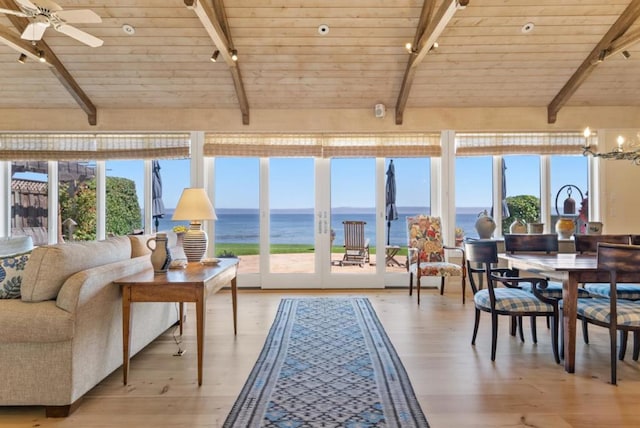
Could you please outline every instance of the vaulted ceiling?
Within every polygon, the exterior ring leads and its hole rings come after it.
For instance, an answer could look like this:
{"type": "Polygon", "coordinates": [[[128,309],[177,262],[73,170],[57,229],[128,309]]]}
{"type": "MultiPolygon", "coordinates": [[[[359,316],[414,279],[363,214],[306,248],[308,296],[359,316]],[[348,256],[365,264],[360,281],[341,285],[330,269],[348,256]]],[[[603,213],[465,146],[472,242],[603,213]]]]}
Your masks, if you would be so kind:
{"type": "MultiPolygon", "coordinates": [[[[64,9],[92,9],[102,18],[102,22],[75,26],[105,41],[101,47],[91,48],[49,27],[35,47],[19,37],[29,19],[0,14],[0,109],[77,109],[85,112],[90,124],[99,122],[101,109],[235,109],[239,123],[251,124],[251,112],[256,109],[370,109],[382,102],[400,125],[411,109],[449,107],[545,107],[548,111],[547,121],[552,124],[565,106],[640,106],[640,26],[635,22],[640,14],[640,0],[261,0],[164,0],[55,0],[64,9]],[[29,58],[23,65],[17,61],[20,49],[43,50],[50,62],[46,65],[29,58]],[[238,51],[238,61],[233,63],[227,49],[238,51]],[[209,60],[216,49],[222,51],[215,63],[209,60]],[[122,28],[127,24],[135,30],[131,35],[122,28]],[[404,45],[412,42],[411,53],[404,45]]],[[[19,9],[13,0],[0,0],[0,8],[19,9]]]]}

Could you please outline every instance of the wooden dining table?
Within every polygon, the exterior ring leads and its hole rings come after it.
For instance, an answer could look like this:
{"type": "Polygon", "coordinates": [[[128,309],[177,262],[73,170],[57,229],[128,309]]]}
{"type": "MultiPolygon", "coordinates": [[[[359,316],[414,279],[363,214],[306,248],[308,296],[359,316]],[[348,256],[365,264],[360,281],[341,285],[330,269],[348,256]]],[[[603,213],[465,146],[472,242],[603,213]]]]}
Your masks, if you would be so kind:
{"type": "MultiPolygon", "coordinates": [[[[553,280],[561,281],[563,285],[563,320],[564,338],[564,362],[565,370],[570,373],[575,373],[576,325],[576,320],[578,289],[578,284],[587,283],[610,283],[609,272],[598,270],[596,255],[584,255],[569,253],[545,254],[535,254],[519,253],[517,254],[500,254],[499,258],[507,262],[509,268],[517,269],[540,275],[553,280]]],[[[618,282],[640,283],[640,270],[637,272],[625,274],[619,273],[618,282]]]]}

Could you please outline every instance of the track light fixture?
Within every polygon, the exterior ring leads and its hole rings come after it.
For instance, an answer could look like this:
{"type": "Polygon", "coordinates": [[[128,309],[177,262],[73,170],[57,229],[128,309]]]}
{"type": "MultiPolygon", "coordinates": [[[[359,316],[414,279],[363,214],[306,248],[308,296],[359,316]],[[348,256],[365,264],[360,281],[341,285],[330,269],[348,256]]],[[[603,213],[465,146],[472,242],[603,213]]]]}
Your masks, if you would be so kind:
{"type": "Polygon", "coordinates": [[[622,50],[622,55],[625,59],[629,59],[631,55],[629,52],[630,51],[625,50],[623,52],[622,50]]]}
{"type": "Polygon", "coordinates": [[[217,62],[217,59],[220,53],[219,50],[215,50],[210,58],[211,62],[217,62]]]}
{"type": "Polygon", "coordinates": [[[237,61],[238,59],[238,53],[236,49],[233,49],[229,52],[231,53],[231,57],[233,61],[237,61]]]}
{"type": "Polygon", "coordinates": [[[40,50],[38,52],[38,56],[39,60],[41,63],[45,63],[47,61],[45,55],[44,51],[40,50]]]}
{"type": "Polygon", "coordinates": [[[21,53],[17,61],[22,64],[24,64],[26,62],[27,56],[23,53],[21,53]]]}

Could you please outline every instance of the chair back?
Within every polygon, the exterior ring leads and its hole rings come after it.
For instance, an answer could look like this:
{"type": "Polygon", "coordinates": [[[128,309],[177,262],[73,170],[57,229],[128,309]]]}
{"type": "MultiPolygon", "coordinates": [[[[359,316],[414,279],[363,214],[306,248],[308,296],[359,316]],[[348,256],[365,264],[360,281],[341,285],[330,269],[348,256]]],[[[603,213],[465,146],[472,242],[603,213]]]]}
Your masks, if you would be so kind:
{"type": "Polygon", "coordinates": [[[632,235],[630,236],[631,240],[631,245],[640,245],[640,235],[632,235]]]}
{"type": "MultiPolygon", "coordinates": [[[[423,215],[417,215],[415,216],[406,217],[408,240],[408,247],[418,249],[419,262],[440,262],[444,261],[444,251],[441,233],[441,222],[440,217],[423,215]]],[[[412,264],[417,261],[411,260],[412,264]]]]}
{"type": "Polygon", "coordinates": [[[630,243],[630,235],[619,234],[613,235],[580,235],[576,234],[574,236],[576,252],[581,254],[590,253],[596,253],[599,242],[629,245],[630,243]]]}
{"type": "Polygon", "coordinates": [[[365,231],[364,229],[366,222],[362,221],[343,221],[344,229],[344,242],[345,250],[359,250],[365,248],[365,231]]]}
{"type": "MultiPolygon", "coordinates": [[[[634,245],[625,245],[600,242],[597,247],[597,268],[610,271],[613,279],[615,273],[620,273],[637,272],[640,261],[640,246],[634,245]]],[[[611,296],[615,295],[612,290],[611,296]]]]}
{"type": "Polygon", "coordinates": [[[558,252],[559,248],[558,239],[557,235],[553,234],[505,234],[504,239],[505,250],[507,253],[524,252],[540,252],[551,253],[558,252]]]}
{"type": "Polygon", "coordinates": [[[490,271],[492,264],[498,263],[498,254],[497,243],[493,241],[473,240],[475,241],[468,241],[464,243],[466,262],[467,274],[474,296],[479,288],[476,283],[473,273],[486,275],[488,285],[490,282],[489,276],[486,272],[490,271]]]}

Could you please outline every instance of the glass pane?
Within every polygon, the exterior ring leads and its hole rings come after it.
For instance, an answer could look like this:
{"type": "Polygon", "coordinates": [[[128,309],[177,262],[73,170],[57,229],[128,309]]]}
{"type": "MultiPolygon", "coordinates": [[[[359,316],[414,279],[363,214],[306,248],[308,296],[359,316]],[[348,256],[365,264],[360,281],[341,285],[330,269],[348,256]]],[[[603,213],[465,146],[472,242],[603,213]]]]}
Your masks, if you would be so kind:
{"type": "Polygon", "coordinates": [[[144,160],[125,160],[121,161],[106,161],[106,235],[125,235],[133,233],[142,233],[144,228],[142,208],[144,204],[144,160]]]}
{"type": "Polygon", "coordinates": [[[314,225],[315,203],[315,173],[314,158],[274,158],[269,160],[269,190],[270,224],[269,236],[270,248],[270,271],[274,273],[315,273],[315,234],[314,225]]]}
{"type": "MultiPolygon", "coordinates": [[[[159,159],[160,173],[162,184],[162,198],[165,209],[165,215],[158,219],[158,225],[157,230],[162,231],[170,231],[179,226],[184,226],[185,229],[189,227],[189,222],[185,221],[172,221],[171,219],[176,206],[184,188],[190,187],[190,159],[159,159]]],[[[155,230],[155,218],[152,226],[155,230]]]]}
{"type": "Polygon", "coordinates": [[[576,233],[586,233],[586,223],[589,219],[588,206],[588,159],[583,156],[551,156],[551,193],[550,198],[551,204],[551,222],[554,227],[559,215],[575,219],[576,223],[576,233]],[[575,211],[571,212],[565,212],[565,202],[569,197],[573,202],[567,201],[568,208],[573,207],[575,211]]]}
{"type": "MultiPolygon", "coordinates": [[[[406,217],[421,214],[430,214],[430,158],[398,158],[393,160],[396,186],[396,204],[398,216],[397,220],[390,221],[386,219],[385,229],[387,246],[385,260],[387,272],[407,272],[405,267],[407,251],[407,232],[406,217]]],[[[390,160],[385,159],[385,184],[387,183],[390,160]]]]}
{"type": "Polygon", "coordinates": [[[44,245],[48,243],[48,171],[47,162],[12,162],[11,197],[11,236],[18,236],[27,235],[32,236],[34,245],[44,245]]]}
{"type": "Polygon", "coordinates": [[[216,256],[235,255],[242,257],[242,261],[239,265],[239,273],[259,273],[259,233],[260,229],[259,218],[259,158],[215,158],[215,198],[214,205],[218,219],[215,226],[215,240],[216,256]]]}
{"type": "Polygon", "coordinates": [[[474,225],[478,218],[478,214],[486,210],[490,214],[493,203],[493,195],[492,191],[493,181],[493,161],[491,156],[484,156],[480,157],[457,157],[455,171],[456,218],[456,245],[462,245],[462,240],[466,237],[475,238],[479,237],[474,225]]]}
{"type": "Polygon", "coordinates": [[[62,224],[62,234],[66,240],[90,241],[96,239],[97,229],[96,185],[95,172],[95,162],[67,162],[59,161],[58,165],[59,187],[60,220],[62,224]]]}
{"type": "Polygon", "coordinates": [[[540,212],[540,157],[536,155],[513,155],[509,156],[504,156],[506,170],[504,174],[506,182],[506,200],[510,216],[503,219],[503,233],[508,233],[510,225],[517,219],[521,220],[525,223],[541,223],[540,212]]]}
{"type": "Polygon", "coordinates": [[[331,208],[330,213],[332,234],[333,238],[331,249],[331,271],[339,273],[375,273],[375,269],[370,265],[375,264],[376,244],[375,187],[375,159],[331,159],[331,174],[331,208]],[[346,221],[364,222],[363,228],[353,224],[353,233],[349,233],[351,226],[345,225],[346,221]]]}

